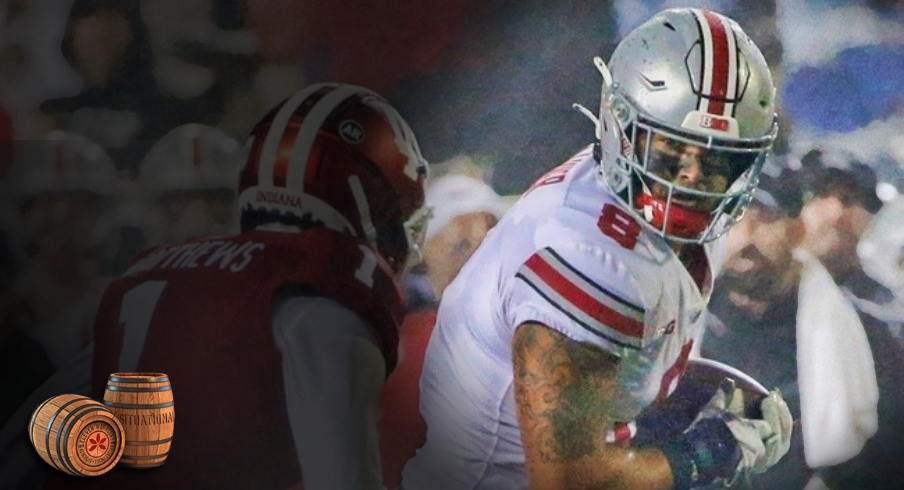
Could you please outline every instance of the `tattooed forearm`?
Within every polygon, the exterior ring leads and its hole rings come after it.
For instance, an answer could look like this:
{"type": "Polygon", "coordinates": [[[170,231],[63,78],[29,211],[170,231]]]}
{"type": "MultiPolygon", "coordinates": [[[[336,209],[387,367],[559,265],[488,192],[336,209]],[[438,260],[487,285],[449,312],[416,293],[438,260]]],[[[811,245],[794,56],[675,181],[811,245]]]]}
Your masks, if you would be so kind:
{"type": "Polygon", "coordinates": [[[605,443],[607,400],[612,391],[615,365],[613,358],[597,348],[570,340],[561,334],[539,324],[525,324],[516,331],[513,347],[513,362],[515,370],[515,392],[522,432],[530,435],[537,455],[547,462],[574,460],[591,454],[605,443]]]}

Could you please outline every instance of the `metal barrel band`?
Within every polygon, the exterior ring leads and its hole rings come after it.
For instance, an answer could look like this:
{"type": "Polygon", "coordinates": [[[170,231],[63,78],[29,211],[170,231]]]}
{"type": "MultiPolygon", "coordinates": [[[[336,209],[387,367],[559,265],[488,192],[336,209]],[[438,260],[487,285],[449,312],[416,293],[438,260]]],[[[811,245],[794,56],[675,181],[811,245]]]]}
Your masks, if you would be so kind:
{"type": "Polygon", "coordinates": [[[80,397],[69,401],[60,406],[49,420],[46,430],[45,441],[45,449],[52,465],[58,470],[69,473],[68,471],[58,466],[53,460],[53,452],[51,451],[50,444],[51,431],[55,420],[57,416],[64,408],[71,404],[84,399],[90,399],[86,397],[80,397]]]}
{"type": "Polygon", "coordinates": [[[165,408],[170,407],[174,405],[174,401],[167,402],[160,404],[126,404],[104,400],[104,405],[111,407],[129,409],[146,409],[165,408]]]}
{"type": "Polygon", "coordinates": [[[124,462],[131,460],[147,460],[160,458],[168,456],[169,451],[165,451],[167,452],[160,453],[156,455],[141,456],[125,455],[124,453],[120,460],[124,462]]]}
{"type": "Polygon", "coordinates": [[[169,385],[160,387],[140,387],[138,388],[132,387],[112,386],[108,384],[105,388],[111,391],[128,392],[156,392],[169,391],[173,388],[169,385]]]}
{"type": "Polygon", "coordinates": [[[132,383],[151,383],[168,382],[169,380],[168,376],[160,377],[149,377],[145,378],[131,377],[123,377],[109,376],[109,381],[117,382],[132,383]]]}
{"type": "Polygon", "coordinates": [[[29,437],[32,442],[33,447],[38,448],[35,446],[33,434],[34,427],[37,422],[38,415],[45,405],[56,397],[50,397],[41,404],[35,411],[32,416],[32,419],[29,428],[29,437]]]}
{"type": "Polygon", "coordinates": [[[126,446],[146,446],[163,444],[171,442],[173,440],[173,436],[165,439],[154,441],[126,441],[126,446]]]}

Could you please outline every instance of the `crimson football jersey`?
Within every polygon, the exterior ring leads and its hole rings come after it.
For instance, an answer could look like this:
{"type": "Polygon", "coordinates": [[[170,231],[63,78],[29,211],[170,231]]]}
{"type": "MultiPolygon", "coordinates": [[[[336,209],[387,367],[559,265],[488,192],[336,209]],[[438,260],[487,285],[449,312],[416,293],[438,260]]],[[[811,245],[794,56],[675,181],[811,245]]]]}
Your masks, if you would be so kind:
{"type": "Polygon", "coordinates": [[[387,488],[395,488],[399,486],[404,465],[424,442],[426,435],[426,424],[419,410],[419,381],[423,365],[426,348],[436,320],[436,311],[432,306],[408,313],[400,328],[399,355],[398,366],[386,380],[381,394],[379,427],[382,469],[384,482],[387,488]]]}
{"type": "Polygon", "coordinates": [[[212,237],[161,247],[139,256],[125,275],[111,284],[104,296],[95,324],[95,353],[92,380],[93,398],[102,399],[107,376],[129,365],[128,359],[140,351],[135,371],[167,373],[171,381],[177,420],[169,456],[162,466],[146,470],[115,469],[90,483],[89,488],[287,488],[299,482],[300,473],[286,410],[280,355],[272,336],[271,317],[275,293],[290,295],[313,295],[331,298],[359,315],[372,327],[390,370],[395,364],[399,325],[404,311],[397,282],[387,264],[372,249],[353,238],[324,228],[296,234],[255,231],[231,237],[212,237]]]}

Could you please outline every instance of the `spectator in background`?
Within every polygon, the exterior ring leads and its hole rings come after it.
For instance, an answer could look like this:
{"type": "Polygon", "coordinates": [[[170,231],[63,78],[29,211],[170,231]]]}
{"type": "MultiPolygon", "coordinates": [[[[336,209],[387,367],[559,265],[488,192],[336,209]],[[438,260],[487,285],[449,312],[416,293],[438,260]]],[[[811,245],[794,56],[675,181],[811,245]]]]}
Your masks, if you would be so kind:
{"type": "Polygon", "coordinates": [[[79,76],[64,59],[60,46],[69,10],[73,0],[8,0],[0,3],[0,10],[6,10],[6,16],[0,22],[0,81],[3,103],[16,120],[17,132],[22,139],[33,139],[53,128],[53,120],[40,112],[37,107],[43,100],[77,93],[82,84],[79,76]]]}
{"type": "MultiPolygon", "coordinates": [[[[863,273],[856,256],[857,241],[881,203],[875,195],[876,180],[871,168],[845,155],[817,150],[809,151],[800,161],[800,171],[785,170],[775,179],[765,179],[748,216],[729,235],[726,262],[710,304],[709,334],[701,347],[703,355],[726,362],[749,373],[767,385],[780,387],[796,420],[801,420],[801,397],[798,383],[800,306],[806,298],[798,296],[803,267],[794,257],[795,249],[805,251],[820,261],[836,284],[853,296],[873,298],[884,293],[883,288],[863,273]]],[[[893,463],[902,459],[901,437],[904,400],[899,373],[904,372],[904,354],[884,323],[860,311],[859,316],[872,353],[879,392],[878,419],[879,429],[857,456],[839,465],[820,469],[820,476],[830,488],[893,488],[897,479],[893,463]]],[[[803,488],[814,471],[805,461],[802,431],[795,431],[789,455],[769,472],[754,479],[755,488],[803,488]]]]}
{"type": "Polygon", "coordinates": [[[904,336],[901,331],[904,326],[904,229],[901,225],[904,221],[904,195],[897,193],[887,200],[871,222],[858,243],[857,251],[865,272],[871,277],[891,291],[892,297],[888,302],[878,302],[868,299],[860,299],[858,306],[872,315],[889,323],[893,334],[898,341],[904,344],[904,336]]]}
{"type": "Polygon", "coordinates": [[[385,383],[381,400],[380,432],[384,482],[388,488],[396,488],[400,482],[403,466],[425,439],[426,427],[418,408],[419,391],[418,386],[424,352],[436,319],[436,310],[442,293],[493,226],[500,220],[507,207],[503,200],[487,183],[465,175],[448,174],[435,180],[426,189],[426,200],[433,208],[433,214],[426,231],[423,263],[417,265],[406,281],[406,292],[410,311],[400,329],[399,365],[385,383]]]}
{"type": "Polygon", "coordinates": [[[435,308],[443,291],[489,231],[503,215],[506,208],[504,201],[488,184],[467,175],[447,175],[435,180],[427,189],[427,202],[434,206],[432,218],[427,230],[423,263],[415,269],[406,282],[409,307],[416,308],[426,306],[435,308]]]}
{"type": "Polygon", "coordinates": [[[235,199],[234,180],[239,168],[243,150],[239,143],[216,128],[192,123],[174,129],[157,142],[142,161],[139,171],[138,184],[143,197],[137,213],[141,215],[144,232],[148,245],[154,246],[200,236],[221,235],[235,231],[234,209],[235,199]]]}
{"type": "Polygon", "coordinates": [[[133,176],[140,161],[151,144],[175,126],[189,122],[216,119],[222,111],[224,96],[219,85],[215,85],[199,96],[188,99],[174,99],[159,92],[153,71],[154,59],[138,0],[75,0],[72,5],[62,44],[63,55],[84,80],[84,88],[75,96],[50,99],[40,105],[41,112],[57,117],[57,127],[81,134],[101,144],[111,156],[120,171],[133,176]]]}
{"type": "Polygon", "coordinates": [[[112,161],[99,146],[79,136],[58,131],[50,134],[44,139],[25,143],[17,155],[7,183],[15,194],[14,203],[19,212],[20,224],[12,234],[13,247],[23,256],[21,270],[16,280],[16,289],[23,297],[31,325],[27,332],[42,344],[54,366],[59,368],[91,341],[93,318],[105,280],[102,261],[117,247],[115,220],[110,212],[117,196],[119,180],[112,161]]]}
{"type": "MultiPolygon", "coordinates": [[[[178,98],[192,98],[217,85],[228,96],[215,124],[217,128],[236,138],[244,138],[260,116],[304,85],[304,78],[295,77],[265,100],[257,100],[253,85],[259,75],[261,59],[258,38],[244,26],[244,0],[155,0],[143,3],[142,12],[155,56],[154,73],[160,91],[178,98]]],[[[214,124],[211,117],[207,123],[214,124]]]]}
{"type": "Polygon", "coordinates": [[[772,178],[764,173],[761,177],[761,187],[755,192],[753,201],[745,217],[728,235],[726,241],[726,259],[719,281],[725,287],[714,290],[714,299],[722,296],[743,315],[752,319],[760,320],[772,314],[778,300],[789,294],[794,285],[796,269],[793,265],[792,250],[803,238],[803,225],[799,219],[799,204],[795,206],[789,195],[795,182],[786,173],[778,178],[772,178]]]}
{"type": "Polygon", "coordinates": [[[805,233],[802,246],[820,260],[839,284],[849,287],[859,297],[870,297],[880,294],[877,283],[866,276],[860,265],[856,250],[858,240],[883,204],[875,192],[877,180],[874,170],[847,153],[815,149],[806,153],[801,159],[802,186],[805,190],[800,217],[805,228],[805,233]]]}
{"type": "MultiPolygon", "coordinates": [[[[884,303],[890,299],[890,292],[865,273],[858,259],[856,248],[860,238],[882,205],[875,193],[876,177],[867,165],[853,161],[846,167],[828,167],[822,175],[814,173],[813,198],[806,203],[800,213],[807,231],[802,246],[820,259],[837,283],[854,297],[884,303]]],[[[859,454],[839,464],[819,469],[820,475],[830,489],[892,489],[901,487],[900,461],[904,461],[904,391],[904,347],[896,341],[888,323],[863,311],[858,311],[872,353],[879,396],[877,408],[878,418],[878,430],[865,444],[859,454]]],[[[812,152],[804,157],[803,163],[806,169],[808,157],[814,162],[829,156],[818,152],[812,152]]]]}

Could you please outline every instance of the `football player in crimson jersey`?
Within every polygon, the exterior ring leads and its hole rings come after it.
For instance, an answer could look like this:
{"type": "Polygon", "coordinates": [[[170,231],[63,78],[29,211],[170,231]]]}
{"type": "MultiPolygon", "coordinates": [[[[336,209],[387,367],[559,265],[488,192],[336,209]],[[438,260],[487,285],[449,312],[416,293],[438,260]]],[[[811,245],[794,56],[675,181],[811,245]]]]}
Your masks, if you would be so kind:
{"type": "Polygon", "coordinates": [[[540,179],[508,212],[445,291],[427,350],[420,385],[420,408],[428,426],[426,443],[403,470],[402,486],[407,489],[466,488],[470,489],[689,488],[730,481],[746,471],[763,472],[788,451],[792,419],[780,394],[773,392],[761,403],[763,419],[746,419],[729,408],[732,394],[719,391],[687,429],[667,440],[631,445],[635,418],[644,408],[672,392],[702,334],[705,309],[719,262],[719,237],[742,216],[776,132],[773,82],[762,54],[736,22],[712,11],[676,9],[659,13],[626,36],[616,48],[608,65],[598,58],[594,60],[604,79],[599,116],[581,108],[595,123],[599,141],[540,179]]]}
{"type": "Polygon", "coordinates": [[[90,488],[250,488],[361,489],[382,488],[377,432],[378,402],[383,380],[396,361],[397,327],[404,313],[397,277],[420,256],[419,243],[430,212],[423,199],[427,166],[409,126],[385,99],[359,86],[320,83],[300,90],[275,108],[255,126],[246,145],[247,157],[237,179],[241,233],[231,236],[214,236],[158,247],[137,257],[128,271],[107,289],[95,325],[95,351],[92,378],[94,398],[101,399],[109,374],[124,371],[160,371],[170,376],[178,419],[168,457],[163,466],[147,471],[116,469],[89,483],[90,488]]]}

